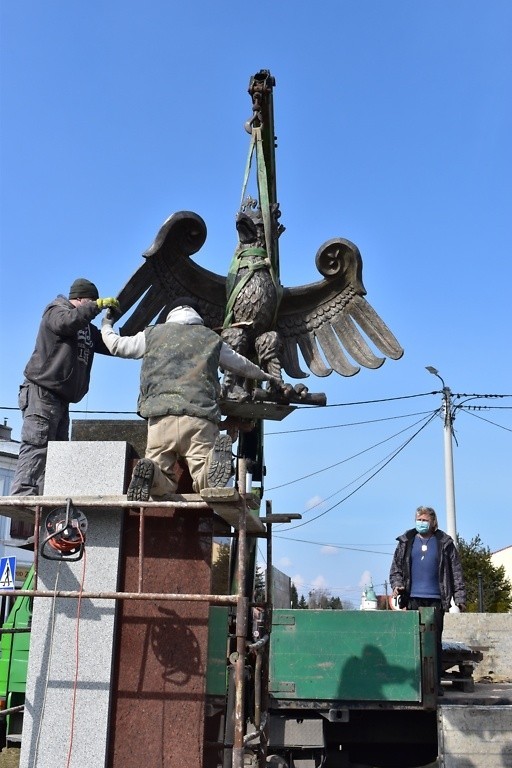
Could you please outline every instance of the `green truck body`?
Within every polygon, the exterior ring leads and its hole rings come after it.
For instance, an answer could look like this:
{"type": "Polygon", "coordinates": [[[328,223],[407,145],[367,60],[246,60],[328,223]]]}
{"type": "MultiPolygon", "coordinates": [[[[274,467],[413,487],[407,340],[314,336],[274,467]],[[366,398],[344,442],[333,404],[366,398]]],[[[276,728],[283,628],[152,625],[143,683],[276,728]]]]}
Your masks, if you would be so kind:
{"type": "Polygon", "coordinates": [[[271,696],[282,701],[338,701],[382,704],[386,702],[423,705],[428,704],[428,694],[432,694],[431,705],[435,705],[434,648],[433,620],[433,611],[423,612],[422,618],[418,612],[386,611],[282,610],[273,611],[269,688],[271,696]]]}
{"type": "MultiPolygon", "coordinates": [[[[0,638],[0,710],[7,710],[24,704],[26,686],[32,615],[32,598],[27,596],[18,596],[15,601],[3,626],[0,638]]],[[[0,748],[4,747],[6,743],[19,743],[21,739],[23,712],[19,711],[5,716],[0,719],[0,748]]],[[[34,573],[31,567],[22,588],[27,590],[32,589],[34,573]]]]}

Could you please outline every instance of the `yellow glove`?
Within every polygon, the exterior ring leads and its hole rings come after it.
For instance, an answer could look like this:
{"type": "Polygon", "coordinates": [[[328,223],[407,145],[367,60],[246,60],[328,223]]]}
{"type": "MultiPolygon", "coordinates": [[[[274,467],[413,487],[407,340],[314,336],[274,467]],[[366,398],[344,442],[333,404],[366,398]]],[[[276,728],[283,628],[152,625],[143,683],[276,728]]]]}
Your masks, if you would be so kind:
{"type": "Polygon", "coordinates": [[[120,311],[120,305],[117,299],[111,297],[108,298],[98,298],[96,301],[97,307],[101,310],[108,308],[111,308],[115,310],[120,311]]]}

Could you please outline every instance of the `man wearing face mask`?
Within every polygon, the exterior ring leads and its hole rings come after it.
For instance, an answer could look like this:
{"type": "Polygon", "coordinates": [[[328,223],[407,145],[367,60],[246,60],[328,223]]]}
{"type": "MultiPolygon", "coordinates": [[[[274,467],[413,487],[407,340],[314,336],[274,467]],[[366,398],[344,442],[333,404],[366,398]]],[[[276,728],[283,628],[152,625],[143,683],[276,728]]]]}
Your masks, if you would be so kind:
{"type": "Polygon", "coordinates": [[[394,554],[390,571],[390,585],[393,591],[393,596],[399,598],[400,607],[409,610],[417,610],[421,607],[433,607],[437,639],[438,679],[438,694],[443,695],[441,684],[442,668],[442,636],[444,621],[444,613],[449,610],[452,600],[461,611],[466,610],[466,592],[461,563],[454,541],[448,534],[438,528],[437,516],[433,508],[420,506],[416,511],[415,527],[408,530],[397,538],[398,543],[394,554]]]}

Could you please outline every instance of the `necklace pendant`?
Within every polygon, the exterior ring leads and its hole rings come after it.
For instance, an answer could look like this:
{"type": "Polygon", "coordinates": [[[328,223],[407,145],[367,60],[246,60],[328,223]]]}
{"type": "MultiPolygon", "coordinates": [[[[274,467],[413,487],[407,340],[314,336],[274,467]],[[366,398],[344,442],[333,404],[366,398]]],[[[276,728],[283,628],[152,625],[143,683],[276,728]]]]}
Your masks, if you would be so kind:
{"type": "Polygon", "coordinates": [[[421,547],[421,551],[424,552],[426,552],[428,548],[428,545],[424,544],[421,547]]]}

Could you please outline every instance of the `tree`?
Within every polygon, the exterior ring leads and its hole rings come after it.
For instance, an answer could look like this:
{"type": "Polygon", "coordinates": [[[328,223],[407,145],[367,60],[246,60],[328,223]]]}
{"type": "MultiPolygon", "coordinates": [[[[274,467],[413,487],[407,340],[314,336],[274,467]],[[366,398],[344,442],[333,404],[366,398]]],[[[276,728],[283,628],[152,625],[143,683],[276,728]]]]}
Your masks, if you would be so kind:
{"type": "MultiPolygon", "coordinates": [[[[344,608],[341,599],[338,597],[332,597],[329,590],[322,588],[317,588],[309,592],[307,604],[305,607],[309,607],[311,609],[321,609],[340,610],[344,608]]],[[[300,602],[298,607],[302,607],[300,602]]]]}
{"type": "Polygon", "coordinates": [[[462,566],[466,586],[468,603],[467,608],[469,612],[477,612],[479,608],[478,600],[479,590],[479,574],[481,578],[483,596],[483,612],[502,613],[512,610],[512,585],[505,575],[505,568],[501,566],[495,566],[492,562],[490,549],[484,546],[479,535],[476,535],[468,544],[461,537],[457,537],[457,547],[462,566]]]}
{"type": "Polygon", "coordinates": [[[296,588],[293,582],[291,583],[290,596],[290,604],[292,609],[294,609],[298,608],[299,601],[298,597],[298,593],[296,588]]]}
{"type": "Polygon", "coordinates": [[[330,602],[332,599],[330,591],[326,589],[322,588],[316,588],[308,593],[308,607],[311,609],[326,609],[331,607],[330,602]]]}
{"type": "Polygon", "coordinates": [[[254,589],[254,601],[263,601],[265,598],[265,575],[260,565],[257,565],[256,567],[254,589]]]}
{"type": "Polygon", "coordinates": [[[301,609],[307,609],[308,607],[307,601],[306,600],[303,594],[302,594],[298,603],[298,608],[301,609]]]}
{"type": "Polygon", "coordinates": [[[212,594],[226,595],[230,594],[229,581],[230,544],[220,542],[214,550],[214,560],[212,564],[212,594]]]}

